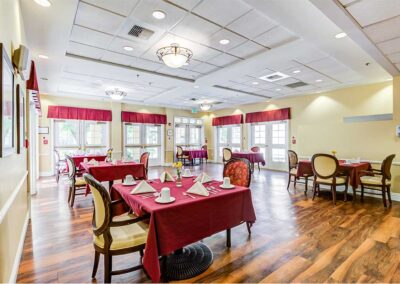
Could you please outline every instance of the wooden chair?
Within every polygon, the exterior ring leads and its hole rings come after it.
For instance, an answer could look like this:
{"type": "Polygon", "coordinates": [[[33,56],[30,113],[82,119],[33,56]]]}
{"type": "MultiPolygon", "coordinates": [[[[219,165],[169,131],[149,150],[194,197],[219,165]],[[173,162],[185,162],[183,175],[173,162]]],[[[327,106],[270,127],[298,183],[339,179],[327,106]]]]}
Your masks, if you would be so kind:
{"type": "MultiPolygon", "coordinates": [[[[229,177],[231,184],[245,187],[249,187],[251,182],[251,165],[248,159],[240,158],[231,158],[224,166],[223,173],[223,177],[229,177]]],[[[231,229],[227,229],[227,247],[231,247],[231,229]]],[[[251,223],[246,222],[247,229],[249,234],[251,234],[251,223]]]]}
{"type": "Polygon", "coordinates": [[[81,191],[77,192],[78,190],[82,190],[86,191],[86,183],[83,177],[78,177],[77,172],[76,166],[74,161],[70,156],[66,155],[66,159],[68,166],[68,170],[69,186],[69,190],[68,203],[69,203],[71,207],[73,207],[76,195],[82,195],[86,193],[81,191]]]}
{"type": "Polygon", "coordinates": [[[227,148],[223,148],[223,162],[224,164],[229,161],[232,157],[232,153],[231,149],[227,148]]]}
{"type": "Polygon", "coordinates": [[[66,160],[64,159],[65,160],[60,159],[60,155],[58,151],[56,150],[54,150],[55,168],[56,182],[58,183],[61,175],[67,174],[66,165],[66,160]]]}
{"type": "Polygon", "coordinates": [[[149,158],[150,154],[149,152],[145,152],[143,153],[142,154],[140,158],[140,163],[143,164],[144,164],[145,170],[145,174],[147,179],[148,172],[149,158]]]}
{"type": "Polygon", "coordinates": [[[314,190],[313,201],[318,191],[319,194],[320,190],[320,185],[329,185],[332,194],[333,204],[336,205],[336,186],[341,185],[345,185],[344,199],[346,202],[347,198],[348,182],[349,176],[339,171],[339,164],[337,159],[335,156],[327,154],[315,154],[312,158],[312,162],[311,162],[314,175],[314,179],[313,192],[314,190]]]}
{"type": "Polygon", "coordinates": [[[177,160],[182,162],[182,164],[185,164],[186,160],[189,160],[189,156],[183,154],[183,148],[181,146],[177,146],[177,156],[176,154],[177,160]]]}
{"type": "Polygon", "coordinates": [[[305,179],[305,189],[304,193],[306,194],[308,189],[308,181],[309,177],[312,177],[312,175],[304,174],[303,176],[299,177],[297,176],[298,166],[298,156],[296,152],[292,150],[288,150],[288,166],[289,170],[288,172],[289,176],[288,177],[288,181],[287,190],[289,190],[289,187],[293,176],[294,188],[296,188],[296,184],[298,179],[303,178],[305,179]]]}
{"type": "Polygon", "coordinates": [[[391,206],[392,203],[390,189],[391,191],[391,167],[394,157],[395,159],[395,153],[386,157],[383,161],[381,165],[381,170],[376,169],[372,169],[369,171],[363,171],[360,173],[364,174],[360,177],[361,191],[361,201],[363,201],[364,195],[364,189],[366,188],[374,190],[380,190],[382,196],[384,207],[387,208],[386,197],[386,193],[387,191],[388,199],[391,206]]]}
{"type": "Polygon", "coordinates": [[[93,220],[92,223],[94,237],[93,242],[95,251],[94,264],[92,274],[92,279],[96,276],[100,255],[104,254],[104,283],[111,283],[111,276],[131,272],[142,268],[142,264],[129,268],[113,271],[112,268],[112,257],[115,255],[121,255],[136,252],[140,252],[141,257],[143,257],[143,252],[147,238],[148,232],[148,224],[142,221],[148,220],[149,216],[144,216],[138,217],[132,214],[119,217],[112,217],[112,207],[122,202],[122,200],[112,201],[105,187],[89,174],[85,174],[84,178],[89,185],[93,196],[94,206],[93,220]]]}

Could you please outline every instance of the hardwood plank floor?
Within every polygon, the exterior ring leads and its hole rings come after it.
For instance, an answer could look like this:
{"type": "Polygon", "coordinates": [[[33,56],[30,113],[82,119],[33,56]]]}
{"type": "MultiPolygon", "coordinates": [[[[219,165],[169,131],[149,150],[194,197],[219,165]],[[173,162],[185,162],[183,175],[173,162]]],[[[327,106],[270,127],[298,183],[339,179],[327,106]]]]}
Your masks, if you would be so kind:
{"type": "MultiPolygon", "coordinates": [[[[251,187],[257,218],[250,238],[244,225],[232,229],[232,249],[225,248],[225,231],[203,240],[214,252],[214,261],[211,267],[201,275],[182,282],[400,282],[400,203],[394,202],[392,208],[385,210],[380,199],[366,197],[364,202],[343,202],[343,195],[339,194],[336,207],[332,205],[330,192],[323,192],[315,201],[311,201],[312,191],[306,197],[303,192],[304,185],[298,185],[296,190],[291,187],[289,193],[286,189],[287,177],[285,173],[262,170],[254,172],[251,187]]],[[[52,177],[40,179],[38,194],[32,198],[32,219],[29,226],[19,270],[18,282],[103,282],[103,268],[101,260],[96,280],[90,279],[94,254],[91,229],[92,205],[91,197],[78,196],[72,210],[67,204],[67,187],[64,180],[57,185],[52,177]]],[[[151,282],[141,270],[136,272],[112,277],[113,282],[151,282]]],[[[199,173],[203,170],[215,178],[221,179],[223,165],[205,164],[201,167],[196,167],[194,172],[199,173]]],[[[123,268],[139,261],[138,254],[115,257],[114,269],[123,268]]],[[[150,168],[150,178],[157,178],[163,167],[150,168]]]]}

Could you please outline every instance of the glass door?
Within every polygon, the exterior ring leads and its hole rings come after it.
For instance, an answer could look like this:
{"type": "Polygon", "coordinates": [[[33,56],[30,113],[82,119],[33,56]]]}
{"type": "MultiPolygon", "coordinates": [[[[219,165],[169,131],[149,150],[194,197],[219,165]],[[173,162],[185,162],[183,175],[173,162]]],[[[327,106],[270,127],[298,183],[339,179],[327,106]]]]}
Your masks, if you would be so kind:
{"type": "Polygon", "coordinates": [[[201,119],[182,117],[175,117],[175,146],[180,146],[184,149],[201,149],[204,134],[203,131],[203,120],[201,119]]]}
{"type": "Polygon", "coordinates": [[[233,152],[236,151],[241,151],[242,129],[241,125],[230,125],[226,126],[221,126],[217,127],[217,157],[218,161],[222,161],[222,152],[223,148],[230,148],[233,152]]]}

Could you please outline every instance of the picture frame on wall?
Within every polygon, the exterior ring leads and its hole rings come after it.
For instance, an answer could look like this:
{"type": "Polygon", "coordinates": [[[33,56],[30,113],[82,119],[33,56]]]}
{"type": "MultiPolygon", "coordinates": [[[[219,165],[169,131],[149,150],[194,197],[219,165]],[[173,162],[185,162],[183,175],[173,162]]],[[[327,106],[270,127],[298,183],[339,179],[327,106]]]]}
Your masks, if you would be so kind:
{"type": "Polygon", "coordinates": [[[15,126],[14,115],[14,76],[13,69],[10,58],[7,54],[3,44],[0,42],[0,58],[1,56],[0,65],[0,126],[1,137],[0,148],[0,157],[5,157],[14,153],[15,149],[14,126],[15,126]]]}
{"type": "Polygon", "coordinates": [[[20,155],[24,146],[25,132],[25,95],[20,85],[18,84],[17,83],[16,90],[16,95],[17,117],[17,121],[16,119],[17,125],[17,153],[20,155]]]}

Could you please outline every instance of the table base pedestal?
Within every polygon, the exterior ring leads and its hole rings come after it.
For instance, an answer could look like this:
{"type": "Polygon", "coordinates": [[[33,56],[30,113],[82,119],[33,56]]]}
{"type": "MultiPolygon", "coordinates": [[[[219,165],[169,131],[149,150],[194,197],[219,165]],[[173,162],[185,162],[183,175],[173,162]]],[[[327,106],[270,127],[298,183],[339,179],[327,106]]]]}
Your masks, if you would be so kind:
{"type": "Polygon", "coordinates": [[[196,243],[191,245],[187,246],[180,250],[166,257],[166,261],[165,265],[164,276],[167,280],[182,280],[191,278],[196,276],[206,271],[213,261],[213,255],[211,250],[205,244],[201,243],[196,243]]]}

